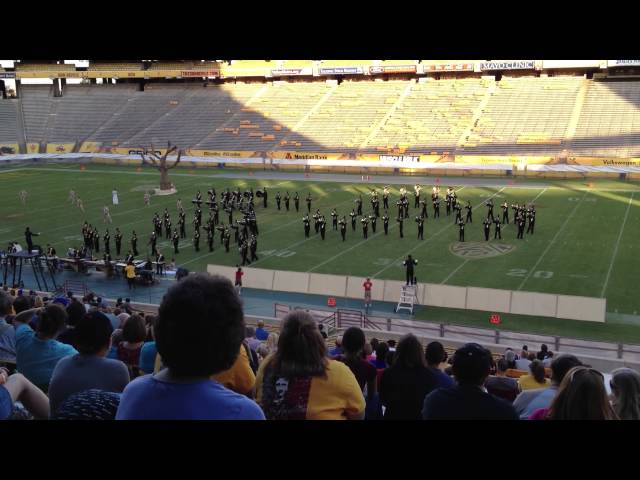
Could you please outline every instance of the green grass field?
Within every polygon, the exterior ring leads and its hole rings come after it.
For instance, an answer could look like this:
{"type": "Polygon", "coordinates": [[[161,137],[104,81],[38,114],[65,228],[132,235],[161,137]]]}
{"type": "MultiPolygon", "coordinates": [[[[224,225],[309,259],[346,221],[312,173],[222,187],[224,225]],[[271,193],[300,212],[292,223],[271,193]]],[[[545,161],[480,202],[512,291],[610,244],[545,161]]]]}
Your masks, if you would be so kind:
{"type": "MultiPolygon", "coordinates": [[[[411,217],[404,225],[405,239],[399,238],[395,204],[399,185],[392,188],[389,236],[384,235],[381,220],[375,235],[369,228],[369,238],[364,240],[359,222],[355,233],[348,225],[347,240],[343,243],[338,232],[331,230],[330,213],[332,207],[348,217],[358,192],[363,194],[365,214],[371,210],[367,194],[369,186],[381,189],[381,184],[363,182],[355,175],[353,183],[236,179],[220,178],[218,170],[173,170],[171,179],[179,191],[178,196],[153,197],[150,208],[143,205],[143,191],[156,185],[160,176],[150,168],[138,173],[134,167],[89,165],[84,172],[76,165],[49,165],[0,170],[0,246],[14,240],[24,245],[24,226],[42,234],[34,243],[54,245],[60,254],[81,243],[80,229],[84,220],[98,226],[103,235],[102,206],[109,205],[113,219],[110,232],[117,226],[123,231],[126,247],[132,230],[138,233],[140,251],[145,252],[153,214],[168,207],[175,226],[177,218],[176,201],[180,197],[187,210],[187,233],[190,238],[193,207],[190,202],[199,188],[205,197],[206,190],[214,186],[218,192],[227,187],[258,188],[266,186],[269,191],[269,208],[265,211],[259,202],[257,209],[260,232],[256,267],[309,272],[356,275],[387,279],[404,279],[401,261],[409,252],[420,261],[415,274],[421,282],[567,294],[607,298],[607,310],[612,313],[636,315],[640,309],[640,300],[635,293],[634,283],[640,266],[636,241],[640,233],[640,185],[631,182],[596,180],[590,188],[584,181],[524,180],[504,181],[505,187],[457,186],[458,197],[464,204],[468,199],[474,206],[474,222],[466,228],[466,245],[486,249],[480,220],[486,213],[485,200],[492,196],[496,205],[494,213],[502,213],[498,205],[503,202],[535,202],[537,209],[536,234],[517,241],[514,225],[503,227],[503,239],[489,242],[514,247],[509,253],[474,260],[451,252],[458,242],[458,229],[441,205],[441,219],[433,219],[431,207],[425,227],[425,240],[417,240],[416,209],[410,208],[411,217]],[[296,213],[291,201],[291,212],[276,211],[275,193],[288,191],[292,194],[297,190],[303,200],[309,190],[314,198],[312,209],[320,208],[329,221],[325,242],[311,232],[311,238],[305,240],[301,218],[307,206],[302,199],[300,212],[296,213]],[[85,215],[67,200],[71,188],[84,200],[85,215]],[[111,190],[115,187],[119,190],[120,205],[111,206],[111,190]],[[25,188],[29,193],[26,208],[21,205],[17,193],[25,188]]],[[[176,262],[191,270],[205,270],[207,264],[236,265],[240,258],[236,247],[226,254],[216,234],[214,253],[209,253],[202,238],[200,252],[195,252],[190,239],[182,240],[176,262]]],[[[168,259],[172,257],[173,250],[165,240],[159,244],[168,259]]],[[[410,189],[414,182],[408,177],[405,187],[410,189]]],[[[209,216],[203,207],[203,220],[209,216]]]]}

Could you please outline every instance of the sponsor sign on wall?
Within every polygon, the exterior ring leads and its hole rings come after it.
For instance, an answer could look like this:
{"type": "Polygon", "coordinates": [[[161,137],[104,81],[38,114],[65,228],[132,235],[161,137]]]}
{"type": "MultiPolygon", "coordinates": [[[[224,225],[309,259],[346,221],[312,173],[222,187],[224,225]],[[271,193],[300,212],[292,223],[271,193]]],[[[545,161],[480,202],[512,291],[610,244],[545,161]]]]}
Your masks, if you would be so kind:
{"type": "Polygon", "coordinates": [[[600,66],[601,60],[543,60],[543,69],[574,68],[597,68],[600,66]]]}
{"type": "Polygon", "coordinates": [[[445,63],[441,64],[423,64],[423,73],[438,72],[449,72],[468,71],[472,72],[474,69],[474,63],[445,63]]]}
{"type": "Polygon", "coordinates": [[[640,66],[640,60],[607,60],[607,66],[610,67],[615,67],[636,66],[640,66]]]}
{"type": "Polygon", "coordinates": [[[319,75],[344,75],[363,74],[364,72],[361,67],[330,67],[326,68],[319,68],[319,75]]]}
{"type": "Polygon", "coordinates": [[[369,72],[373,75],[378,74],[401,73],[417,73],[417,65],[386,65],[384,66],[373,66],[369,67],[369,72]]]}
{"type": "Polygon", "coordinates": [[[271,70],[271,75],[275,77],[289,76],[293,76],[312,75],[312,67],[306,68],[299,68],[281,69],[277,69],[271,70]]]}
{"type": "Polygon", "coordinates": [[[480,68],[482,71],[501,70],[518,70],[535,69],[535,60],[504,60],[502,61],[498,61],[480,62],[480,68]]]}
{"type": "Polygon", "coordinates": [[[16,73],[14,72],[0,72],[0,79],[13,79],[16,77],[16,73]]]}

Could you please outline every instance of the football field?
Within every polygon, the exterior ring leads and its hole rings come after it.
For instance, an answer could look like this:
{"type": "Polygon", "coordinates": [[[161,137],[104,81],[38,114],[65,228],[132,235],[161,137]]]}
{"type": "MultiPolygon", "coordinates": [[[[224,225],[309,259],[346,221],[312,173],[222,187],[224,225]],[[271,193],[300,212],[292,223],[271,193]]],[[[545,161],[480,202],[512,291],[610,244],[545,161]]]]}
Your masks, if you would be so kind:
{"type": "MultiPolygon", "coordinates": [[[[151,206],[144,206],[143,193],[159,183],[159,174],[152,168],[137,171],[136,167],[88,165],[84,171],[77,165],[49,165],[6,168],[0,171],[0,246],[4,249],[11,240],[24,245],[25,226],[42,235],[34,238],[34,244],[52,244],[60,255],[82,243],[81,228],[85,220],[98,227],[101,238],[107,226],[103,223],[102,208],[109,205],[114,224],[108,225],[114,255],[113,231],[118,226],[124,235],[123,249],[126,254],[132,230],[137,231],[140,255],[147,253],[153,214],[168,208],[174,227],[177,223],[176,200],[181,198],[187,214],[187,238],[181,241],[176,263],[193,271],[206,271],[206,264],[237,265],[241,259],[236,247],[226,254],[216,231],[213,253],[209,253],[203,232],[198,253],[191,242],[193,211],[192,199],[199,188],[205,201],[207,190],[214,186],[219,195],[224,188],[257,189],[267,186],[270,206],[265,210],[260,199],[255,199],[259,229],[258,258],[251,266],[283,270],[365,276],[383,279],[404,279],[403,259],[408,253],[420,261],[415,272],[419,282],[565,294],[607,298],[607,312],[635,315],[640,311],[640,301],[635,289],[640,263],[637,239],[640,235],[640,189],[637,183],[612,180],[487,179],[457,180],[442,179],[442,197],[448,185],[454,186],[463,205],[469,200],[473,206],[473,223],[466,226],[466,243],[458,243],[458,229],[441,204],[441,217],[435,220],[430,202],[423,240],[418,240],[415,218],[419,211],[413,208],[413,178],[403,178],[410,198],[410,218],[404,221],[404,238],[400,239],[396,205],[400,185],[392,185],[389,234],[385,237],[380,219],[375,234],[369,226],[369,238],[364,240],[359,220],[354,233],[348,217],[358,193],[363,197],[363,213],[370,214],[369,188],[383,189],[383,183],[364,182],[354,174],[352,182],[319,181],[301,175],[299,180],[253,178],[244,171],[181,168],[171,171],[171,179],[179,191],[178,195],[151,198],[151,206]],[[495,239],[485,242],[481,222],[488,209],[483,205],[491,197],[495,204],[494,213],[501,216],[500,203],[535,202],[537,212],[535,234],[518,241],[514,224],[503,226],[502,240],[495,239]],[[311,238],[305,239],[302,222],[308,191],[313,197],[312,214],[318,207],[328,220],[325,241],[311,229],[311,238]],[[276,209],[275,194],[300,193],[300,212],[295,211],[292,199],[290,211],[276,209]],[[330,212],[333,207],[349,221],[346,242],[342,242],[339,232],[332,230],[330,212]],[[68,201],[69,191],[74,189],[84,202],[85,214],[68,201]],[[111,206],[111,190],[119,190],[119,206],[111,206]],[[27,206],[20,204],[19,191],[28,191],[27,206]],[[223,178],[222,174],[234,172],[246,178],[223,178]]],[[[175,255],[168,240],[158,242],[168,261],[175,255]]],[[[426,185],[422,197],[430,197],[431,185],[426,185]]],[[[208,209],[203,204],[203,223],[208,217],[208,209]]],[[[219,220],[227,222],[227,215],[222,213],[219,220]]]]}

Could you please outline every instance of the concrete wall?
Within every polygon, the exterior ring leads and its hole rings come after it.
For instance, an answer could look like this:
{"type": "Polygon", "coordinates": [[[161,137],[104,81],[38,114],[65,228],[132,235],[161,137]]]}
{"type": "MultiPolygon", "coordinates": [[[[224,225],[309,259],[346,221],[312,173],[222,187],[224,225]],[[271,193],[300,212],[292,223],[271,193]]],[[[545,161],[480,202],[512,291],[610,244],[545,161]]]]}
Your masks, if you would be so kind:
{"type": "Polygon", "coordinates": [[[573,319],[596,322],[604,322],[606,311],[606,299],[595,298],[575,296],[558,295],[557,318],[573,319]]]}
{"type": "MultiPolygon", "coordinates": [[[[418,284],[418,303],[427,306],[476,310],[483,311],[579,320],[597,322],[605,322],[606,299],[482,288],[431,284],[418,284]]],[[[280,291],[312,294],[360,299],[364,297],[363,284],[366,278],[360,277],[343,276],[252,268],[244,268],[243,283],[246,287],[280,291]]],[[[372,296],[373,300],[397,303],[404,282],[396,280],[383,280],[373,279],[372,296]]],[[[234,281],[236,268],[225,266],[209,265],[207,269],[208,273],[217,273],[234,281]]]]}

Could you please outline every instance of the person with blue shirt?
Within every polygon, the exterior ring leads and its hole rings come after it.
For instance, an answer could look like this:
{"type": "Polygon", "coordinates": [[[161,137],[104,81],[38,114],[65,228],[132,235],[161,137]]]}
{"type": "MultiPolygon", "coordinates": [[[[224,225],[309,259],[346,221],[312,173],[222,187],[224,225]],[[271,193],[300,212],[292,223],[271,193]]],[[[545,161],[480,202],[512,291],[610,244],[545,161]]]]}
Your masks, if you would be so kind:
{"type": "Polygon", "coordinates": [[[45,307],[26,310],[17,315],[13,320],[16,331],[17,370],[44,392],[47,392],[52,374],[58,362],[63,358],[78,353],[74,347],[57,341],[56,338],[63,329],[65,325],[67,314],[64,308],[56,304],[51,304],[45,307]],[[34,316],[38,316],[37,331],[34,332],[28,323],[34,316]]]}
{"type": "Polygon", "coordinates": [[[155,334],[157,350],[166,368],[155,374],[138,377],[125,388],[116,415],[116,420],[264,420],[265,416],[260,407],[253,401],[228,389],[210,377],[231,368],[235,362],[245,335],[242,303],[231,281],[223,277],[197,274],[185,278],[171,287],[165,295],[159,308],[155,334]]]}
{"type": "Polygon", "coordinates": [[[446,360],[446,353],[443,346],[440,342],[435,341],[428,344],[425,351],[425,354],[427,365],[436,376],[438,384],[437,386],[444,388],[451,387],[455,385],[454,379],[440,369],[440,365],[446,360]]]}
{"type": "Polygon", "coordinates": [[[10,295],[0,289],[0,363],[5,363],[16,364],[16,344],[15,331],[14,327],[6,322],[6,317],[12,314],[12,299],[10,295]]]}
{"type": "Polygon", "coordinates": [[[255,333],[255,337],[260,341],[266,341],[269,335],[268,331],[264,329],[264,321],[258,319],[257,326],[255,333]]]}
{"type": "Polygon", "coordinates": [[[139,360],[139,367],[142,372],[147,373],[153,373],[157,354],[157,349],[155,339],[155,325],[157,320],[155,316],[147,315],[145,320],[148,328],[148,337],[141,350],[139,360]]]}

